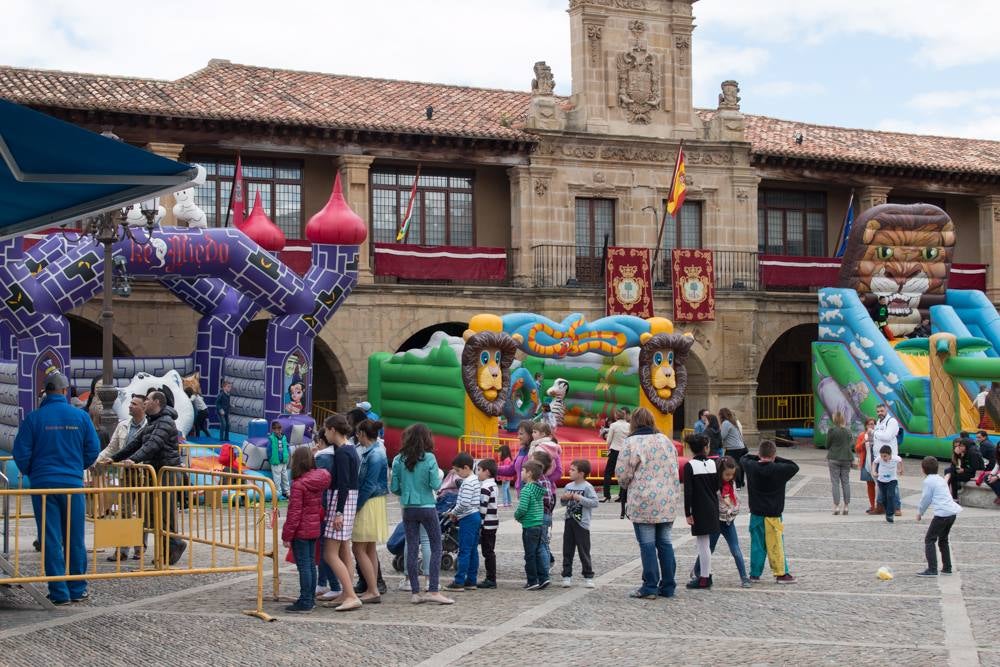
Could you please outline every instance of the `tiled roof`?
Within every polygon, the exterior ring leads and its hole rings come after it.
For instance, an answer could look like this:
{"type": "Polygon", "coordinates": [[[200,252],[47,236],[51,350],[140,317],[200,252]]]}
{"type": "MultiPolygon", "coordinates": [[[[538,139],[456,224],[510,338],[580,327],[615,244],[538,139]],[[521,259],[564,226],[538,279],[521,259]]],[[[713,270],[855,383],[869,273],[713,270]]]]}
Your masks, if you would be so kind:
{"type": "MultiPolygon", "coordinates": [[[[214,60],[208,66],[178,80],[171,81],[0,67],[0,97],[36,106],[195,118],[254,122],[336,129],[534,141],[534,137],[522,129],[531,96],[528,92],[500,90],[255,67],[214,60]],[[433,106],[433,120],[426,120],[425,107],[433,106]]],[[[851,163],[1000,175],[1000,142],[824,126],[746,114],[746,135],[754,154],[851,163]],[[795,143],[795,133],[803,134],[802,144],[795,143]]],[[[697,111],[705,121],[715,115],[713,110],[697,111]]]]}
{"type": "Polygon", "coordinates": [[[938,171],[1000,174],[1000,142],[996,141],[911,134],[816,125],[762,116],[746,115],[746,136],[755,154],[883,166],[895,166],[926,169],[938,171]],[[795,142],[796,133],[803,135],[801,144],[795,142]]]}
{"type": "Polygon", "coordinates": [[[325,128],[368,130],[382,132],[534,141],[532,136],[512,127],[524,121],[530,93],[253,67],[215,60],[207,67],[176,81],[169,81],[0,67],[0,97],[26,104],[64,108],[225,120],[246,121],[325,128]],[[433,106],[433,120],[426,120],[425,107],[433,106]]]}

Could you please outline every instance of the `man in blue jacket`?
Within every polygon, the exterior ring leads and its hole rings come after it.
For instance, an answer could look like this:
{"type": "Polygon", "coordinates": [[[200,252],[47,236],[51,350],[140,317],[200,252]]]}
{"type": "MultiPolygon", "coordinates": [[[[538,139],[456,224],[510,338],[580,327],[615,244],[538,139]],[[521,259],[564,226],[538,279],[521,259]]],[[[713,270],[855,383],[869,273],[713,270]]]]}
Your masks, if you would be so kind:
{"type": "MultiPolygon", "coordinates": [[[[88,414],[69,404],[66,395],[69,384],[63,373],[53,372],[46,379],[44,399],[39,407],[27,415],[20,425],[13,447],[13,457],[20,471],[29,478],[32,489],[83,488],[83,471],[94,463],[100,451],[100,440],[88,414]]],[[[85,517],[85,497],[81,494],[65,495],[31,496],[33,510],[40,536],[44,532],[45,548],[43,572],[46,576],[63,577],[66,573],[64,537],[68,518],[70,523],[69,568],[71,575],[85,574],[87,570],[87,552],[84,535],[85,517]],[[43,496],[45,504],[46,522],[41,526],[43,496]]],[[[87,599],[88,593],[86,580],[49,582],[49,598],[56,606],[87,599]]]]}

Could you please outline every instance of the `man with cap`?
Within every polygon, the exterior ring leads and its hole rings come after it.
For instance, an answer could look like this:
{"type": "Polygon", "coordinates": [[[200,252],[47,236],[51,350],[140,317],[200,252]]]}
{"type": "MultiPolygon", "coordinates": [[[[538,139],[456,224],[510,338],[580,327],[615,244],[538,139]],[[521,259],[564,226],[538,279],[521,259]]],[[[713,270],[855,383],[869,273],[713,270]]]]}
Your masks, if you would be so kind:
{"type": "MultiPolygon", "coordinates": [[[[62,372],[53,369],[46,377],[44,398],[38,408],[27,415],[21,423],[13,447],[13,457],[20,471],[29,478],[32,489],[83,488],[83,471],[94,463],[100,451],[100,440],[88,414],[70,405],[66,395],[69,384],[62,372]]],[[[43,570],[45,576],[66,576],[66,546],[63,541],[69,523],[68,565],[70,575],[81,575],[87,572],[87,550],[84,537],[85,517],[85,498],[83,494],[32,496],[31,500],[39,535],[44,535],[45,548],[43,570]],[[45,505],[45,525],[41,526],[43,501],[45,505]]],[[[50,599],[56,606],[81,601],[88,597],[86,580],[52,582],[48,584],[50,599]]]]}
{"type": "Polygon", "coordinates": [[[366,417],[371,420],[376,421],[380,419],[379,415],[372,410],[372,406],[370,402],[366,401],[361,401],[363,402],[356,403],[356,407],[362,410],[366,413],[366,417]]]}

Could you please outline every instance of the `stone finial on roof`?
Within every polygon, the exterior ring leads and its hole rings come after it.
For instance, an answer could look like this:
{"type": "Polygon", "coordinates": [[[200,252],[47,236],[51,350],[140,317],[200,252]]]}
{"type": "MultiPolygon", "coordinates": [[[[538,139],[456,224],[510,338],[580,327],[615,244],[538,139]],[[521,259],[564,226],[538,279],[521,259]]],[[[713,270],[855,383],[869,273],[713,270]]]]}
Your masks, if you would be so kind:
{"type": "Polygon", "coordinates": [[[740,107],[739,86],[737,81],[733,80],[726,80],[721,83],[722,92],[718,97],[718,110],[728,110],[739,111],[740,107]]]}
{"type": "Polygon", "coordinates": [[[337,245],[360,245],[367,238],[367,227],[364,221],[349,206],[343,196],[340,173],[338,171],[330,198],[325,207],[311,217],[306,226],[306,237],[311,243],[337,245]]]}
{"type": "Polygon", "coordinates": [[[263,210],[260,191],[255,192],[255,198],[253,208],[241,227],[244,234],[263,248],[271,252],[277,252],[284,248],[287,239],[281,229],[271,221],[263,210]]]}
{"type": "Polygon", "coordinates": [[[535,96],[552,96],[555,83],[551,68],[543,61],[539,61],[534,64],[534,69],[535,77],[532,81],[532,94],[535,96]]]}

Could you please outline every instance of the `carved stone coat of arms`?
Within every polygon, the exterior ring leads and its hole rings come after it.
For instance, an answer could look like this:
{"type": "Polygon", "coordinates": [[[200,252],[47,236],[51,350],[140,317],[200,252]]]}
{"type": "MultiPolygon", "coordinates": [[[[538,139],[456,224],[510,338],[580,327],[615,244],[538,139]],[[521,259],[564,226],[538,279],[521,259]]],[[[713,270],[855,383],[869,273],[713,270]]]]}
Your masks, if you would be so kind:
{"type": "Polygon", "coordinates": [[[655,56],[648,52],[645,43],[639,41],[627,52],[619,54],[617,58],[618,82],[618,102],[625,112],[629,123],[646,124],[651,123],[651,113],[659,106],[661,99],[660,78],[655,56]]]}

